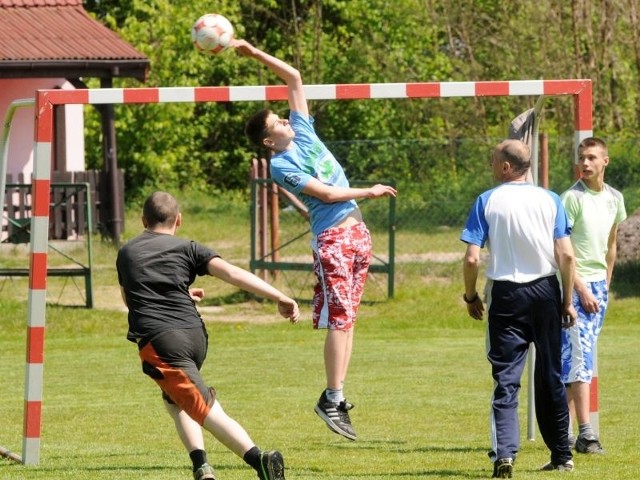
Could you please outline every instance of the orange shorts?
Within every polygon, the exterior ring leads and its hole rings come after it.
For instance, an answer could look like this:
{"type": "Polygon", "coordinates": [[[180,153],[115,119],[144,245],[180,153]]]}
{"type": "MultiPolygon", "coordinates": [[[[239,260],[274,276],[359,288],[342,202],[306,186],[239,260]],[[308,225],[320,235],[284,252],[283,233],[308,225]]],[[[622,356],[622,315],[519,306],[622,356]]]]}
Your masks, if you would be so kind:
{"type": "Polygon", "coordinates": [[[206,357],[207,349],[207,337],[203,326],[202,330],[198,328],[171,330],[158,334],[140,348],[139,355],[142,361],[143,372],[154,380],[162,390],[164,400],[176,405],[202,426],[215,400],[215,389],[206,385],[203,380],[199,371],[206,357]]]}

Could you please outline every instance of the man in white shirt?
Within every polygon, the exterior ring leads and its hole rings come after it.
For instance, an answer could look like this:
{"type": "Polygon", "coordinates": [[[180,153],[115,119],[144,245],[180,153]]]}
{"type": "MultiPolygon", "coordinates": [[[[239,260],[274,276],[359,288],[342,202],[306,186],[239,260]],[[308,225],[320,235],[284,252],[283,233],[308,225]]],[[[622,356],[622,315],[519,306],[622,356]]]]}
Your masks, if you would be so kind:
{"type": "Polygon", "coordinates": [[[480,262],[480,248],[489,245],[489,261],[485,291],[488,314],[487,349],[495,385],[491,403],[491,449],[489,455],[494,467],[493,478],[511,478],[519,444],[518,398],[521,378],[530,344],[536,347],[535,379],[537,420],[544,441],[551,453],[550,461],[541,469],[572,471],[573,462],[567,434],[569,415],[564,385],[560,377],[560,355],[563,315],[567,323],[574,323],[576,314],[570,299],[572,289],[575,261],[570,239],[570,226],[560,199],[556,194],[526,182],[526,175],[530,165],[530,151],[527,145],[519,140],[505,140],[494,149],[491,162],[494,178],[500,185],[481,194],[474,203],[461,236],[467,247],[463,265],[465,289],[463,296],[469,316],[477,320],[483,319],[484,306],[476,287],[480,262]],[[561,272],[563,299],[557,273],[561,272]]]}

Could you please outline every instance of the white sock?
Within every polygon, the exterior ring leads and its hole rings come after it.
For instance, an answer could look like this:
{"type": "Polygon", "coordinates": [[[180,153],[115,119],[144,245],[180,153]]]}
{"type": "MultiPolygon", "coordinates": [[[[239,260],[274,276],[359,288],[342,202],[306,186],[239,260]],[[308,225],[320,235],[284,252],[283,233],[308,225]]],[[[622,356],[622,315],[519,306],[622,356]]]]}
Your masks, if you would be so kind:
{"type": "Polygon", "coordinates": [[[326,390],[326,394],[327,400],[333,403],[338,403],[343,402],[345,398],[342,389],[331,389],[327,388],[326,390]]]}
{"type": "Polygon", "coordinates": [[[590,423],[585,423],[587,424],[580,424],[579,427],[579,435],[582,437],[586,437],[584,436],[590,437],[595,436],[595,434],[592,427],[590,423]]]}

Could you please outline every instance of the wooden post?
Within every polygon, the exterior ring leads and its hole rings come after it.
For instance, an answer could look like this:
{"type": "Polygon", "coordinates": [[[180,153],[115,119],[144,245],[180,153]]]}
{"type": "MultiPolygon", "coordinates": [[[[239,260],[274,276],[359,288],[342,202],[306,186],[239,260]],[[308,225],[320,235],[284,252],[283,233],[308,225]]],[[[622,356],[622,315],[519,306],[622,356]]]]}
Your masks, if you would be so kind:
{"type": "MultiPolygon", "coordinates": [[[[279,201],[278,192],[279,188],[274,181],[270,185],[270,216],[271,220],[270,224],[271,228],[270,231],[271,241],[272,261],[277,263],[280,259],[279,250],[279,201]]],[[[272,270],[272,276],[275,281],[279,278],[279,270],[272,270]]]]}
{"type": "MultiPolygon", "coordinates": [[[[263,259],[267,257],[268,240],[267,242],[268,234],[268,192],[267,185],[263,182],[261,182],[259,194],[260,210],[259,214],[260,222],[260,258],[263,259]]],[[[267,177],[267,166],[265,158],[261,158],[259,161],[259,178],[264,181],[267,177]]],[[[261,272],[261,278],[266,281],[268,277],[268,271],[264,268],[261,272]]]]}

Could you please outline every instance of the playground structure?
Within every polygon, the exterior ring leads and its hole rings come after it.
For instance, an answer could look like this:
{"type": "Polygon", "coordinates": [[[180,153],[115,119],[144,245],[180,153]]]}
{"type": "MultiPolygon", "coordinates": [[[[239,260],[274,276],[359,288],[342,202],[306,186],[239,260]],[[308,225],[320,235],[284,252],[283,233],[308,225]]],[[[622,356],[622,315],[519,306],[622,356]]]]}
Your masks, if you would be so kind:
{"type": "MultiPolygon", "coordinates": [[[[92,265],[92,246],[93,218],[95,218],[95,197],[91,194],[95,189],[95,172],[80,172],[76,175],[69,173],[61,174],[57,172],[52,175],[50,187],[50,236],[54,239],[84,239],[86,257],[82,259],[69,255],[48,241],[48,248],[66,263],[63,265],[47,265],[47,277],[62,277],[66,280],[71,279],[75,284],[75,277],[83,277],[85,286],[84,303],[87,308],[93,308],[92,265]]],[[[7,112],[0,142],[0,212],[4,215],[0,222],[0,243],[29,243],[31,235],[31,217],[33,201],[33,186],[20,173],[16,183],[6,182],[10,177],[7,173],[9,139],[13,117],[19,108],[34,107],[34,99],[21,99],[13,102],[7,112]]],[[[18,267],[8,267],[4,265],[0,268],[0,292],[8,279],[15,277],[30,277],[30,268],[18,267]]]]}
{"type": "MultiPolygon", "coordinates": [[[[22,455],[17,455],[0,446],[0,455],[30,465],[39,464],[42,424],[42,402],[46,316],[47,269],[48,257],[49,204],[51,185],[51,159],[53,135],[53,110],[55,105],[74,104],[137,104],[185,102],[284,101],[287,97],[287,86],[240,86],[236,87],[171,87],[126,89],[40,90],[35,93],[35,152],[33,182],[33,202],[30,228],[31,232],[27,330],[27,347],[22,455]]],[[[370,99],[517,96],[539,97],[565,95],[574,98],[574,145],[592,134],[592,81],[586,80],[557,80],[403,83],[369,84],[310,85],[304,86],[308,100],[347,100],[370,99]]],[[[592,424],[598,429],[597,363],[595,361],[591,395],[592,424]]],[[[536,183],[538,172],[533,172],[536,183]]]]}

